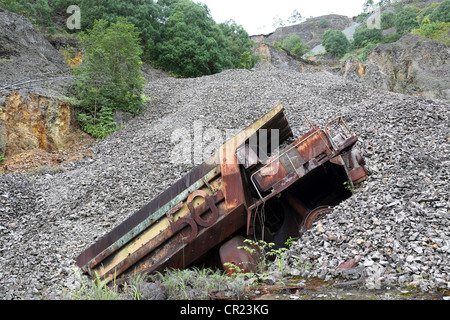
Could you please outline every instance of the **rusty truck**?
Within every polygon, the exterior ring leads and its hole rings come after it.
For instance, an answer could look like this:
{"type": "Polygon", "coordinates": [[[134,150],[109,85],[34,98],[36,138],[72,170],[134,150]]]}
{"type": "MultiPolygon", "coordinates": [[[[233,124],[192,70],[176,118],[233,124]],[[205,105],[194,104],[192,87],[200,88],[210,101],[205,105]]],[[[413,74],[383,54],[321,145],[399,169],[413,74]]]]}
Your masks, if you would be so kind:
{"type": "Polygon", "coordinates": [[[289,237],[297,237],[310,228],[317,219],[332,211],[334,206],[351,196],[351,188],[365,180],[368,176],[363,155],[357,145],[358,137],[352,133],[342,117],[333,118],[322,128],[315,126],[307,119],[310,130],[295,140],[282,105],[277,105],[273,109],[229,140],[207,161],[197,166],[170,187],[86,249],[76,259],[76,264],[83,272],[107,282],[112,280],[121,281],[139,273],[163,272],[166,268],[185,268],[207,261],[226,270],[231,264],[253,266],[252,257],[241,249],[245,238],[275,243],[280,248],[289,237]],[[272,143],[281,146],[272,153],[272,143]]]}

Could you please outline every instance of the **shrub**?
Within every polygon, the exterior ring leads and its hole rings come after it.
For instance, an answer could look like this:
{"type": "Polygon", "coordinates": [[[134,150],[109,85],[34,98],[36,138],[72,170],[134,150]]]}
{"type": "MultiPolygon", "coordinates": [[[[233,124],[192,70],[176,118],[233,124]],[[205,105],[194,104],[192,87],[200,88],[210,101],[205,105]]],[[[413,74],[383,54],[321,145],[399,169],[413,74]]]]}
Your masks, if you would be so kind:
{"type": "Polygon", "coordinates": [[[319,21],[319,25],[321,28],[325,28],[329,27],[329,22],[325,19],[321,19],[320,23],[319,21]]]}
{"type": "Polygon", "coordinates": [[[99,20],[95,22],[94,27],[82,36],[85,57],[82,64],[78,67],[74,68],[74,72],[77,77],[76,86],[77,96],[81,110],[78,114],[78,118],[82,127],[96,138],[103,138],[117,128],[112,119],[112,115],[115,110],[137,113],[142,109],[144,104],[143,91],[144,79],[141,73],[141,67],[142,63],[140,57],[142,49],[139,43],[139,35],[134,25],[130,23],[124,18],[119,17],[117,23],[108,24],[105,20],[99,20]]]}
{"type": "Polygon", "coordinates": [[[47,0],[37,0],[33,1],[27,0],[0,0],[0,6],[10,11],[23,15],[32,22],[39,25],[49,26],[47,27],[53,26],[53,21],[51,15],[52,10],[49,5],[47,0]]]}
{"type": "Polygon", "coordinates": [[[251,70],[255,64],[258,58],[249,51],[246,51],[242,53],[240,58],[239,61],[239,67],[245,69],[251,70]]]}
{"type": "Polygon", "coordinates": [[[288,37],[283,41],[281,46],[292,54],[296,55],[301,57],[302,56],[310,50],[310,47],[306,45],[302,42],[300,37],[297,35],[293,35],[288,37]]]}
{"type": "Polygon", "coordinates": [[[432,12],[430,16],[430,20],[433,22],[450,22],[450,0],[445,0],[432,12]]]}
{"type": "Polygon", "coordinates": [[[307,45],[301,42],[299,43],[298,43],[292,48],[290,52],[295,55],[299,56],[300,57],[307,53],[310,49],[311,48],[307,45]]]}
{"type": "Polygon", "coordinates": [[[410,6],[406,6],[396,17],[395,26],[397,30],[397,33],[402,34],[409,32],[414,29],[418,28],[419,26],[417,17],[418,13],[416,9],[410,6]]]}
{"type": "Polygon", "coordinates": [[[430,22],[428,23],[423,23],[421,28],[413,30],[412,33],[437,41],[438,41],[450,46],[450,39],[448,36],[450,29],[450,23],[442,22],[430,22]]]}
{"type": "Polygon", "coordinates": [[[395,21],[396,17],[394,13],[392,12],[386,12],[381,15],[381,26],[382,30],[384,30],[395,27],[395,21]]]}
{"type": "Polygon", "coordinates": [[[322,38],[322,43],[326,50],[326,52],[330,53],[335,56],[341,56],[346,53],[347,49],[349,48],[350,44],[347,38],[343,32],[338,30],[332,30],[330,29],[325,32],[322,38]]]}
{"type": "Polygon", "coordinates": [[[353,47],[356,48],[361,48],[365,46],[369,43],[374,43],[383,41],[383,37],[381,29],[379,29],[357,28],[354,34],[353,47]]]}

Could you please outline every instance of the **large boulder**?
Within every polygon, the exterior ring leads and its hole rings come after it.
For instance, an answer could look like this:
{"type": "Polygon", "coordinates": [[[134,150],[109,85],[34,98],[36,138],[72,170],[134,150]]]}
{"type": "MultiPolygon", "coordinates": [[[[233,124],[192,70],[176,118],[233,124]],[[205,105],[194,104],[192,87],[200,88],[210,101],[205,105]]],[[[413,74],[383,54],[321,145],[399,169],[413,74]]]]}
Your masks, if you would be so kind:
{"type": "Polygon", "coordinates": [[[433,98],[450,99],[450,52],[450,47],[440,42],[435,41],[412,34],[406,34],[398,41],[394,43],[380,45],[376,47],[368,57],[367,65],[363,81],[368,84],[378,88],[396,92],[423,96],[429,98],[433,98]]]}

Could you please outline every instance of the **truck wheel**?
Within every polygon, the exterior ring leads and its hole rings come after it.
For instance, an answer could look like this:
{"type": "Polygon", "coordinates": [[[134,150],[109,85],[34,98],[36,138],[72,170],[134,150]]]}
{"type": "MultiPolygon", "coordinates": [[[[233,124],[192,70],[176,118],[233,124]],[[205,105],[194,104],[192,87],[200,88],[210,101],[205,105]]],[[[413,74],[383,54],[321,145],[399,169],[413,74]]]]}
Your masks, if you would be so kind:
{"type": "Polygon", "coordinates": [[[327,206],[319,206],[308,213],[307,217],[304,220],[300,229],[300,235],[312,228],[313,223],[317,221],[326,214],[330,213],[334,210],[333,207],[327,206]]]}

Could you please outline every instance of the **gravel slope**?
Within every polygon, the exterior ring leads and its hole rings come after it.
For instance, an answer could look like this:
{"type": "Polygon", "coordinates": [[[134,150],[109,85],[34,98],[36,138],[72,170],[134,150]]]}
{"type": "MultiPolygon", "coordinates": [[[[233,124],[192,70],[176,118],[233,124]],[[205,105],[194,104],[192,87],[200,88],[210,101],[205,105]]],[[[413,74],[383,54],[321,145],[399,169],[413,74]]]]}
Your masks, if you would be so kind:
{"type": "Polygon", "coordinates": [[[149,83],[146,89],[148,96],[156,98],[146,112],[96,146],[93,158],[65,166],[61,171],[35,175],[0,175],[0,298],[9,299],[24,297],[50,296],[64,288],[73,289],[79,284],[72,270],[75,257],[93,242],[151,200],[192,168],[192,163],[172,164],[171,151],[179,142],[170,139],[175,128],[184,128],[193,134],[195,121],[200,121],[204,129],[215,128],[225,134],[227,129],[242,129],[279,103],[283,104],[296,137],[307,128],[304,113],[319,126],[338,115],[342,115],[348,124],[360,137],[372,175],[367,182],[325,220],[321,220],[321,228],[308,231],[286,256],[286,269],[293,273],[330,279],[340,274],[336,268],[341,262],[360,256],[359,266],[366,271],[368,287],[389,283],[415,283],[425,290],[450,289],[450,269],[448,262],[450,253],[449,180],[450,133],[449,128],[450,114],[449,103],[378,91],[327,73],[304,74],[284,71],[251,72],[244,70],[231,70],[216,75],[193,79],[164,78],[149,83]],[[302,265],[295,262],[302,258],[302,265]]]}

